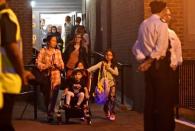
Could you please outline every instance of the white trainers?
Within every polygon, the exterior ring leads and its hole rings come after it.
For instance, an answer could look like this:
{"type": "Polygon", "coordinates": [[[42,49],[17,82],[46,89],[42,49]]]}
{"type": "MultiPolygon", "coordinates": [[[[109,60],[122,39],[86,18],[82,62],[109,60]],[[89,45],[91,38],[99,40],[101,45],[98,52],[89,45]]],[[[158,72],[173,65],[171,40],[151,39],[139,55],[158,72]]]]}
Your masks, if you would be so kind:
{"type": "Polygon", "coordinates": [[[109,119],[112,121],[114,121],[116,118],[114,114],[113,114],[111,115],[110,115],[109,119]]]}

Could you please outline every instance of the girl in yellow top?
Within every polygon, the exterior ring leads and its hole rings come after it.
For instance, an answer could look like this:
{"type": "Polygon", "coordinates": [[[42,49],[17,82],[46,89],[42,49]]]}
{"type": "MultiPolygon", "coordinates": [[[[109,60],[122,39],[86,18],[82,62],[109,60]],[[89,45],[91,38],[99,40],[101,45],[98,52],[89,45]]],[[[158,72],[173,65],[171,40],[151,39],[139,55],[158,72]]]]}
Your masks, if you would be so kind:
{"type": "Polygon", "coordinates": [[[103,86],[102,87],[100,86],[97,87],[99,92],[104,91],[105,91],[107,95],[105,104],[104,105],[104,111],[106,115],[107,118],[111,120],[115,120],[115,110],[114,112],[115,105],[116,87],[115,76],[118,76],[119,72],[118,71],[117,64],[115,60],[115,56],[112,50],[109,49],[105,51],[104,60],[89,68],[88,71],[91,72],[92,72],[98,69],[100,70],[99,73],[98,84],[102,83],[103,86]]]}

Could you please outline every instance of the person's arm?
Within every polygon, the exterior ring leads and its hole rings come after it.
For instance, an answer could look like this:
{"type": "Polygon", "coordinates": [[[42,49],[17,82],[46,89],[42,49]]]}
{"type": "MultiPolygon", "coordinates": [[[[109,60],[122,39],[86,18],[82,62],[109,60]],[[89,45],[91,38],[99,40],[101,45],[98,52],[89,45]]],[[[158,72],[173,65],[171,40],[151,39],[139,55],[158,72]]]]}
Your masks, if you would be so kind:
{"type": "Polygon", "coordinates": [[[84,87],[84,90],[85,96],[88,100],[90,96],[89,97],[89,92],[87,88],[88,87],[84,87]]]}
{"type": "Polygon", "coordinates": [[[17,43],[13,42],[8,44],[5,46],[5,48],[6,52],[9,58],[17,73],[22,77],[23,77],[24,71],[24,66],[21,53],[20,54],[20,50],[17,43]]]}
{"type": "Polygon", "coordinates": [[[169,37],[171,44],[171,50],[170,48],[171,54],[171,62],[170,67],[174,70],[176,70],[179,64],[180,65],[183,61],[182,54],[181,43],[178,37],[174,31],[170,29],[169,30],[169,37]]]}
{"type": "Polygon", "coordinates": [[[27,85],[29,79],[34,79],[34,77],[29,71],[25,71],[24,66],[23,60],[22,57],[22,53],[20,49],[18,44],[19,40],[16,39],[16,34],[17,28],[16,24],[12,22],[9,18],[8,14],[6,14],[2,16],[2,29],[1,31],[3,32],[4,46],[6,53],[13,66],[16,71],[17,74],[21,77],[23,84],[23,85],[27,85]]]}
{"type": "Polygon", "coordinates": [[[38,69],[42,71],[43,70],[49,69],[48,68],[52,65],[48,65],[48,63],[43,63],[43,60],[45,56],[45,50],[47,49],[43,48],[42,48],[39,53],[37,59],[37,65],[38,69]]]}
{"type": "Polygon", "coordinates": [[[54,64],[58,69],[63,70],[64,68],[64,61],[63,63],[61,52],[58,50],[57,49],[56,56],[54,64]]]}
{"type": "Polygon", "coordinates": [[[109,66],[104,67],[107,69],[105,70],[107,70],[112,74],[116,76],[120,75],[119,74],[118,69],[115,65],[114,69],[109,66]]]}
{"type": "Polygon", "coordinates": [[[83,36],[84,41],[87,46],[89,45],[89,36],[86,32],[83,36]]]}
{"type": "Polygon", "coordinates": [[[176,54],[178,62],[178,65],[181,65],[183,61],[182,52],[181,42],[179,38],[175,32],[174,31],[175,35],[175,38],[177,43],[176,54]]]}
{"type": "Polygon", "coordinates": [[[101,68],[102,62],[97,63],[96,65],[92,66],[86,70],[89,72],[94,72],[96,70],[101,68]]]}
{"type": "Polygon", "coordinates": [[[134,56],[135,56],[137,61],[143,61],[146,57],[142,51],[141,50],[141,46],[138,40],[137,39],[132,48],[132,52],[134,56]]]}

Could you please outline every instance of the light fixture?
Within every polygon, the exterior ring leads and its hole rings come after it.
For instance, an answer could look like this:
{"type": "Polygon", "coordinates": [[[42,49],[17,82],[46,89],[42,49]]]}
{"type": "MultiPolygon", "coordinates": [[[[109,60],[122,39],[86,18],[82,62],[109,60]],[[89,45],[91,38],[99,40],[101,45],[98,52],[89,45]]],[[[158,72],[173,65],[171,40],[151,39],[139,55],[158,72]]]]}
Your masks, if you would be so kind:
{"type": "Polygon", "coordinates": [[[31,3],[30,1],[31,7],[35,7],[36,3],[35,1],[31,1],[31,3]]]}

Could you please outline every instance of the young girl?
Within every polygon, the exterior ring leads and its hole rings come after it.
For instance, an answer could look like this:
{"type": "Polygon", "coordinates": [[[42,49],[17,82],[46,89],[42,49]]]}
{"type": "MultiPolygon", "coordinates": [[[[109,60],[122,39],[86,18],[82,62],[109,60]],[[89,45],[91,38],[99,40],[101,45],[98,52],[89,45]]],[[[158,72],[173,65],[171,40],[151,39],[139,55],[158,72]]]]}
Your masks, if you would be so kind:
{"type": "MultiPolygon", "coordinates": [[[[84,61],[79,61],[76,65],[75,69],[76,68],[77,69],[81,69],[83,73],[83,78],[81,78],[85,81],[87,89],[88,89],[88,92],[90,92],[90,89],[91,81],[89,72],[87,71],[87,67],[84,61]]],[[[85,94],[87,95],[86,98],[90,98],[89,97],[88,95],[90,94],[85,94]]]]}
{"type": "Polygon", "coordinates": [[[117,63],[116,63],[114,54],[112,50],[109,49],[105,51],[105,56],[104,60],[93,66],[88,69],[89,72],[92,72],[98,69],[100,70],[100,73],[99,73],[103,79],[99,80],[100,81],[104,79],[105,80],[107,80],[107,86],[105,90],[108,92],[106,100],[106,103],[104,105],[104,111],[107,118],[111,120],[115,120],[115,112],[114,108],[115,108],[116,87],[115,76],[118,76],[119,73],[118,72],[117,63]]]}

